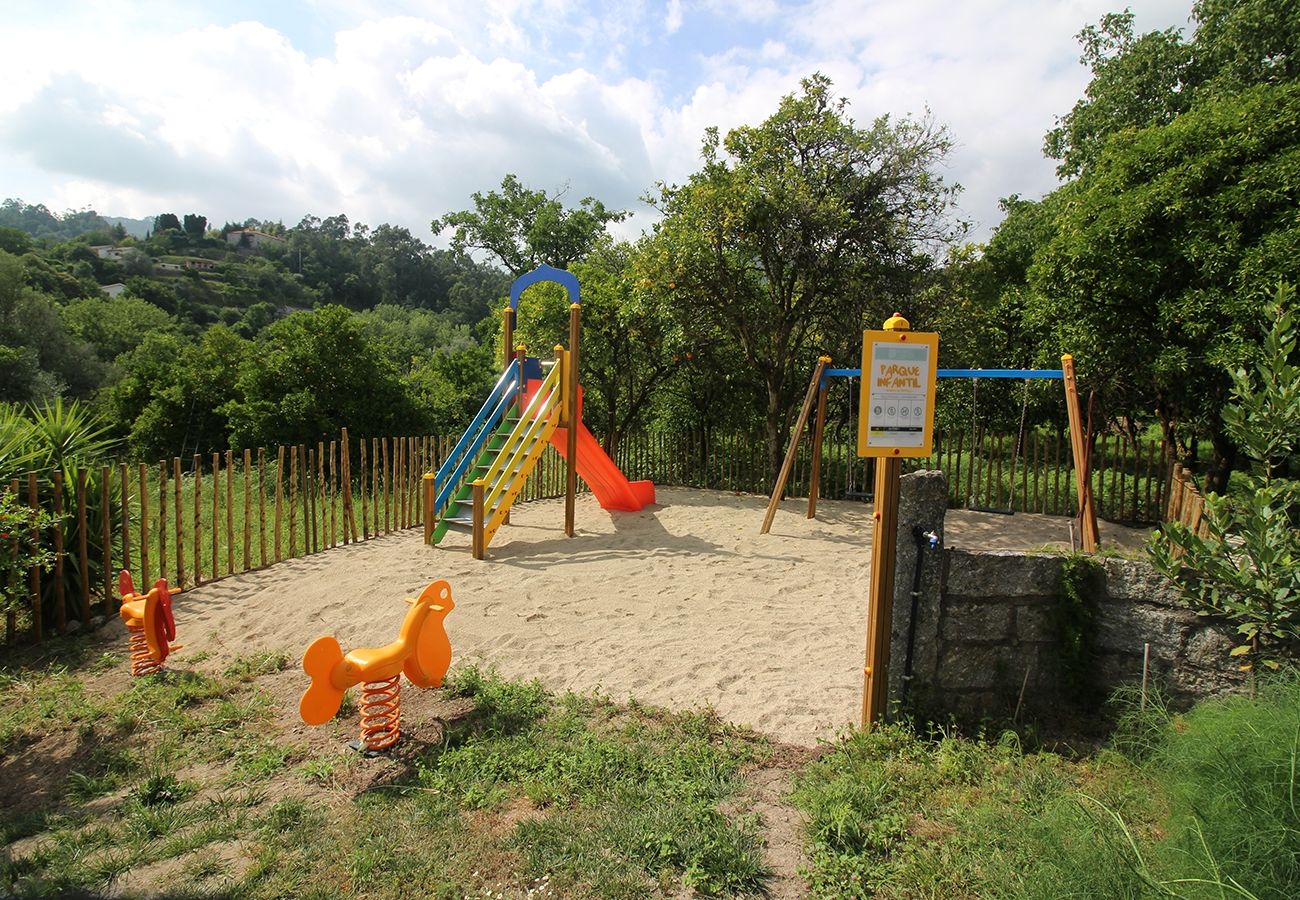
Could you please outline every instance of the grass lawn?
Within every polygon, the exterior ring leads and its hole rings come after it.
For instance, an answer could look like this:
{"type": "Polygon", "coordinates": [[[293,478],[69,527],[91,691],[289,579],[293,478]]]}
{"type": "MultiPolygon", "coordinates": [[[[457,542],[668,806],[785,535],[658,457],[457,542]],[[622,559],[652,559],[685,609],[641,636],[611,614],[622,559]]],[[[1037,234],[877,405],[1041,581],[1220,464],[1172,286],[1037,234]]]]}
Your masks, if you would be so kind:
{"type": "Polygon", "coordinates": [[[1079,757],[1023,749],[1013,734],[982,741],[888,726],[812,750],[782,746],[701,713],[675,713],[591,696],[551,696],[535,684],[511,683],[468,667],[457,670],[442,691],[404,690],[403,716],[409,736],[389,755],[366,760],[345,746],[358,727],[354,700],[327,726],[309,730],[291,714],[306,679],[287,653],[260,652],[218,670],[212,661],[179,653],[166,674],[132,680],[123,661],[83,638],[16,654],[0,668],[0,892],[26,896],[81,894],[282,897],[651,897],[714,896],[826,897],[1295,896],[1300,882],[1300,830],[1295,783],[1300,731],[1300,679],[1291,674],[1254,698],[1205,705],[1183,717],[1157,708],[1124,717],[1113,748],[1079,757]]]}

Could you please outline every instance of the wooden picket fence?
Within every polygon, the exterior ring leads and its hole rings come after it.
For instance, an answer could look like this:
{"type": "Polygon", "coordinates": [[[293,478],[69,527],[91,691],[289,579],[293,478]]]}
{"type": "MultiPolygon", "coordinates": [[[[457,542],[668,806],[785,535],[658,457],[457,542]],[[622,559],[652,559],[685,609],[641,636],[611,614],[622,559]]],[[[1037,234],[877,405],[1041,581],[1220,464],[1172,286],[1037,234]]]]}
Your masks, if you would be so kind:
{"type": "Polygon", "coordinates": [[[1204,518],[1205,498],[1197,487],[1191,473],[1180,464],[1173,464],[1172,469],[1168,503],[1163,521],[1180,523],[1188,528],[1196,535],[1203,538],[1209,535],[1208,525],[1204,518]]]}
{"type": "MultiPolygon", "coordinates": [[[[1028,432],[1019,450],[1016,436],[976,434],[972,443],[970,432],[936,432],[933,455],[905,461],[907,470],[942,468],[948,478],[950,507],[1077,515],[1075,476],[1067,434],[1028,432]]],[[[772,485],[764,440],[754,435],[650,432],[630,435],[621,442],[615,459],[630,479],[650,479],[656,483],[768,495],[772,485]]],[[[1159,441],[1130,441],[1121,435],[1103,435],[1097,438],[1091,466],[1093,493],[1100,517],[1125,524],[1151,524],[1163,520],[1168,498],[1171,464],[1167,450],[1159,441]]],[[[819,496],[828,499],[869,500],[874,482],[874,460],[856,457],[856,431],[849,426],[825,430],[819,474],[819,496]]],[[[808,497],[812,467],[810,441],[803,441],[785,490],[788,497],[808,497]]]]}
{"type": "MultiPolygon", "coordinates": [[[[25,592],[13,583],[10,591],[29,600],[6,610],[5,641],[67,630],[70,621],[117,614],[115,572],[126,567],[141,587],[160,577],[184,588],[422,525],[421,477],[438,467],[454,445],[458,435],[350,439],[346,430],[335,441],[194,456],[187,465],[178,457],[151,464],[122,462],[66,472],[30,473],[7,486],[26,503],[50,509],[64,524],[41,537],[57,558],[52,571],[29,570],[25,592]]],[[[939,432],[931,458],[909,461],[909,468],[942,468],[948,476],[951,506],[1074,515],[1076,490],[1066,438],[1032,431],[1018,450],[1013,436],[975,435],[939,432]]],[[[658,484],[767,495],[772,487],[764,441],[754,435],[653,431],[624,436],[614,460],[632,480],[649,479],[658,484]]],[[[1160,444],[1106,436],[1099,438],[1092,463],[1093,487],[1100,516],[1113,521],[1143,523],[1195,515],[1204,504],[1184,473],[1177,476],[1160,444]]],[[[874,461],[857,458],[851,426],[826,430],[820,472],[820,497],[864,501],[872,490],[874,461]]],[[[564,496],[565,462],[549,447],[519,499],[523,502],[564,496]]],[[[788,496],[807,496],[812,458],[805,442],[787,487],[788,496]]]]}

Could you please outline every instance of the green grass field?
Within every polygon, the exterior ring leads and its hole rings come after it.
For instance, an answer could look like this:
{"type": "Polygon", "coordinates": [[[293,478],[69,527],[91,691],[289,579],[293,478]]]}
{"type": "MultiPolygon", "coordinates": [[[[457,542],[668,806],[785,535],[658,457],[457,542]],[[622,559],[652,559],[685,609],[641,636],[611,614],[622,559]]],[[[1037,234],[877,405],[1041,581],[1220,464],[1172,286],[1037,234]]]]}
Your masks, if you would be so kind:
{"type": "Polygon", "coordinates": [[[356,703],[347,702],[334,724],[303,729],[292,711],[306,680],[286,653],[264,651],[229,661],[179,657],[170,673],[132,681],[122,660],[86,642],[65,642],[0,668],[0,892],[16,896],[118,893],[246,897],[635,897],[806,895],[821,897],[1293,897],[1300,888],[1300,823],[1295,796],[1300,739],[1300,677],[1293,673],[1261,687],[1257,697],[1207,703],[1186,715],[1121,705],[1117,736],[1106,749],[1079,754],[1024,748],[1012,732],[984,740],[887,726],[812,751],[781,747],[704,714],[670,712],[588,696],[550,695],[535,683],[511,683],[471,668],[456,670],[444,690],[411,693],[404,711],[408,737],[390,756],[366,760],[344,745],[356,730],[356,703]],[[770,861],[784,851],[802,861],[795,870],[778,872],[770,861]],[[782,810],[804,825],[793,834],[773,830],[782,810]]]}

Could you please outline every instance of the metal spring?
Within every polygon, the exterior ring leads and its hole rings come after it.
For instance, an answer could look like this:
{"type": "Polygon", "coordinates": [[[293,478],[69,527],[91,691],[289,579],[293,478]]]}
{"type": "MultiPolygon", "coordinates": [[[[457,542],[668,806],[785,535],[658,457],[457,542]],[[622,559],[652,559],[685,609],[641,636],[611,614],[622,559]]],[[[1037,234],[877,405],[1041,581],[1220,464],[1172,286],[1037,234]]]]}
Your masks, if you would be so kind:
{"type": "Polygon", "coordinates": [[[151,657],[145,632],[145,628],[141,626],[128,626],[129,638],[128,647],[130,654],[132,676],[138,677],[155,674],[162,670],[162,664],[151,657]]]}
{"type": "Polygon", "coordinates": [[[372,752],[385,750],[397,743],[400,738],[400,672],[389,679],[364,683],[360,707],[361,724],[360,728],[361,742],[365,749],[372,752]]]}

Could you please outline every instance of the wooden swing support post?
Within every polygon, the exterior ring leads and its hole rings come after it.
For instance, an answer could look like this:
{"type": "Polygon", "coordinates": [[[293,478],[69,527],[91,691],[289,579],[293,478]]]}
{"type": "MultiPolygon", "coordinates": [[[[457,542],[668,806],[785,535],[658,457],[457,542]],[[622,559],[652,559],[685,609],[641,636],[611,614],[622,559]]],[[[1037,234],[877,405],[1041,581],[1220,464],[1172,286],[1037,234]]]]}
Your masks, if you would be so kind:
{"type": "Polygon", "coordinates": [[[787,454],[774,485],[760,533],[765,535],[769,532],[796,458],[802,435],[812,411],[814,402],[817,397],[824,372],[830,362],[830,357],[823,356],[819,358],[803,402],[802,407],[791,437],[787,454]]]}
{"type": "Polygon", "coordinates": [[[1099,541],[1099,531],[1096,511],[1091,488],[1091,472],[1090,435],[1085,434],[1080,407],[1073,358],[1071,354],[1065,354],[1061,358],[1073,459],[1074,463],[1082,549],[1089,554],[1097,552],[1099,541]]]}

